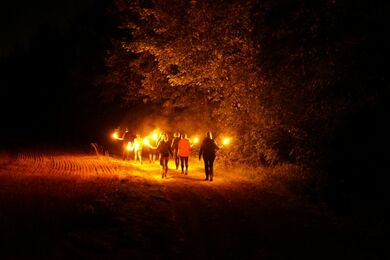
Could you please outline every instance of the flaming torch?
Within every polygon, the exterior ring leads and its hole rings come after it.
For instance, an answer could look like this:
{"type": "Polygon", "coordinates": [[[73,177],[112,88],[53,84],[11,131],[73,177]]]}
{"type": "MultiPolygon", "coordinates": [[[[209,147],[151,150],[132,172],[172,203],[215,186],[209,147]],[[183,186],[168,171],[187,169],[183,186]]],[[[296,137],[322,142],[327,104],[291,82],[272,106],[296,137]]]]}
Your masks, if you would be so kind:
{"type": "Polygon", "coordinates": [[[119,139],[118,133],[116,132],[115,131],[112,135],[112,138],[115,139],[119,139]]]}
{"type": "Polygon", "coordinates": [[[146,136],[143,140],[143,142],[144,144],[149,146],[149,144],[150,144],[148,139],[146,136]]]}
{"type": "Polygon", "coordinates": [[[228,138],[224,138],[223,141],[223,145],[229,145],[231,141],[231,138],[227,137],[228,138]]]}
{"type": "Polygon", "coordinates": [[[194,137],[193,140],[194,145],[195,144],[199,143],[199,138],[198,137],[194,137]]]}

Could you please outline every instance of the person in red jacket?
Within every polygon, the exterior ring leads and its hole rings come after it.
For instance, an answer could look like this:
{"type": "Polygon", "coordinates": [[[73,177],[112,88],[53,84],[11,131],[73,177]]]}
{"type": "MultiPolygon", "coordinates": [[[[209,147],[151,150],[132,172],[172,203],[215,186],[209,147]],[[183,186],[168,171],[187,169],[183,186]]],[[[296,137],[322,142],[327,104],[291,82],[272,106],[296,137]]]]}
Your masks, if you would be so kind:
{"type": "Polygon", "coordinates": [[[189,158],[191,145],[189,140],[187,134],[183,134],[185,135],[182,135],[180,140],[178,144],[178,154],[180,158],[181,165],[181,169],[182,169],[181,173],[184,174],[184,164],[186,169],[185,174],[186,176],[188,173],[188,160],[189,158]]]}

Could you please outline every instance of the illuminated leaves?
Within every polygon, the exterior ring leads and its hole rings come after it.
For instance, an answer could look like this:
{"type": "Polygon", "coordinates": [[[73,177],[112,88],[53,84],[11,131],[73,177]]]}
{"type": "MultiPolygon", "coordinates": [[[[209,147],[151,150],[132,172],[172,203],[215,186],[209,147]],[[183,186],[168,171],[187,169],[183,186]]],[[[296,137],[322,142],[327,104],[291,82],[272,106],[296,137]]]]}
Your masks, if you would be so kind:
{"type": "Polygon", "coordinates": [[[334,6],[325,1],[314,4],[308,1],[291,2],[266,0],[261,2],[253,0],[238,1],[208,0],[191,1],[173,0],[129,1],[117,0],[123,29],[129,34],[115,45],[115,50],[107,57],[107,64],[110,71],[107,82],[116,88],[121,87],[124,101],[130,101],[135,98],[161,106],[173,119],[204,122],[205,128],[236,132],[242,140],[237,143],[237,151],[231,153],[249,162],[261,162],[275,163],[281,160],[310,160],[322,137],[326,135],[328,130],[323,130],[323,123],[337,114],[347,110],[346,100],[342,98],[333,99],[331,87],[337,77],[337,61],[346,47],[340,44],[338,39],[332,41],[328,36],[332,28],[334,6]],[[191,115],[183,118],[179,111],[191,115]]]}

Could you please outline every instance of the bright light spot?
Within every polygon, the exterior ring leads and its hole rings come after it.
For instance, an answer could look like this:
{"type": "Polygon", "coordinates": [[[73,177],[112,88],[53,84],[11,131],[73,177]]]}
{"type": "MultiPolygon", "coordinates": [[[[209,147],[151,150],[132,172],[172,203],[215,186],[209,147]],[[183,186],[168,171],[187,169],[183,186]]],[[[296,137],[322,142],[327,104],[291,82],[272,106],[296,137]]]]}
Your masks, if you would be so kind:
{"type": "Polygon", "coordinates": [[[112,134],[112,138],[115,139],[119,139],[118,134],[119,133],[115,132],[112,134]]]}
{"type": "Polygon", "coordinates": [[[231,139],[229,138],[224,138],[223,141],[223,145],[228,145],[230,143],[231,139]]]}
{"type": "Polygon", "coordinates": [[[199,141],[199,138],[198,137],[194,137],[193,140],[193,141],[196,145],[199,141]]]}
{"type": "Polygon", "coordinates": [[[137,140],[134,140],[133,149],[136,151],[138,151],[140,147],[140,145],[137,140]]]}
{"type": "Polygon", "coordinates": [[[128,151],[132,151],[133,149],[132,143],[130,142],[129,141],[126,148],[128,151]]]}
{"type": "Polygon", "coordinates": [[[143,140],[143,142],[145,145],[149,145],[149,141],[147,137],[146,136],[143,140]]]}
{"type": "Polygon", "coordinates": [[[157,141],[158,137],[158,134],[154,132],[153,134],[152,132],[152,139],[156,141],[157,141]]]}

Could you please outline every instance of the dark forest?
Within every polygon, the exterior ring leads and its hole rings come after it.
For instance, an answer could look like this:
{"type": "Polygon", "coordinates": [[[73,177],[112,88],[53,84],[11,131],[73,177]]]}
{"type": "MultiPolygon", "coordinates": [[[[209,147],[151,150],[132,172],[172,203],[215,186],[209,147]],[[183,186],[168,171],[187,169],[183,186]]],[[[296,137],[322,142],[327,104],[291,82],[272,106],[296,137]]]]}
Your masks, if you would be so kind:
{"type": "Polygon", "coordinates": [[[177,131],[191,135],[212,131],[217,138],[228,134],[232,137],[234,147],[220,151],[217,158],[219,164],[232,169],[260,169],[271,171],[287,167],[282,183],[300,198],[316,205],[325,205],[339,214],[349,214],[353,212],[371,212],[384,219],[388,216],[387,160],[390,130],[387,121],[390,111],[388,96],[390,70],[387,19],[390,9],[386,1],[284,0],[218,0],[214,1],[198,0],[185,1],[175,0],[117,0],[113,1],[85,1],[86,7],[71,15],[60,26],[45,22],[23,43],[4,39],[0,60],[1,112],[0,151],[18,152],[25,149],[90,151],[90,143],[96,143],[114,155],[112,141],[107,137],[112,129],[120,125],[128,127],[135,135],[140,126],[154,127],[158,125],[170,133],[177,131]]]}

